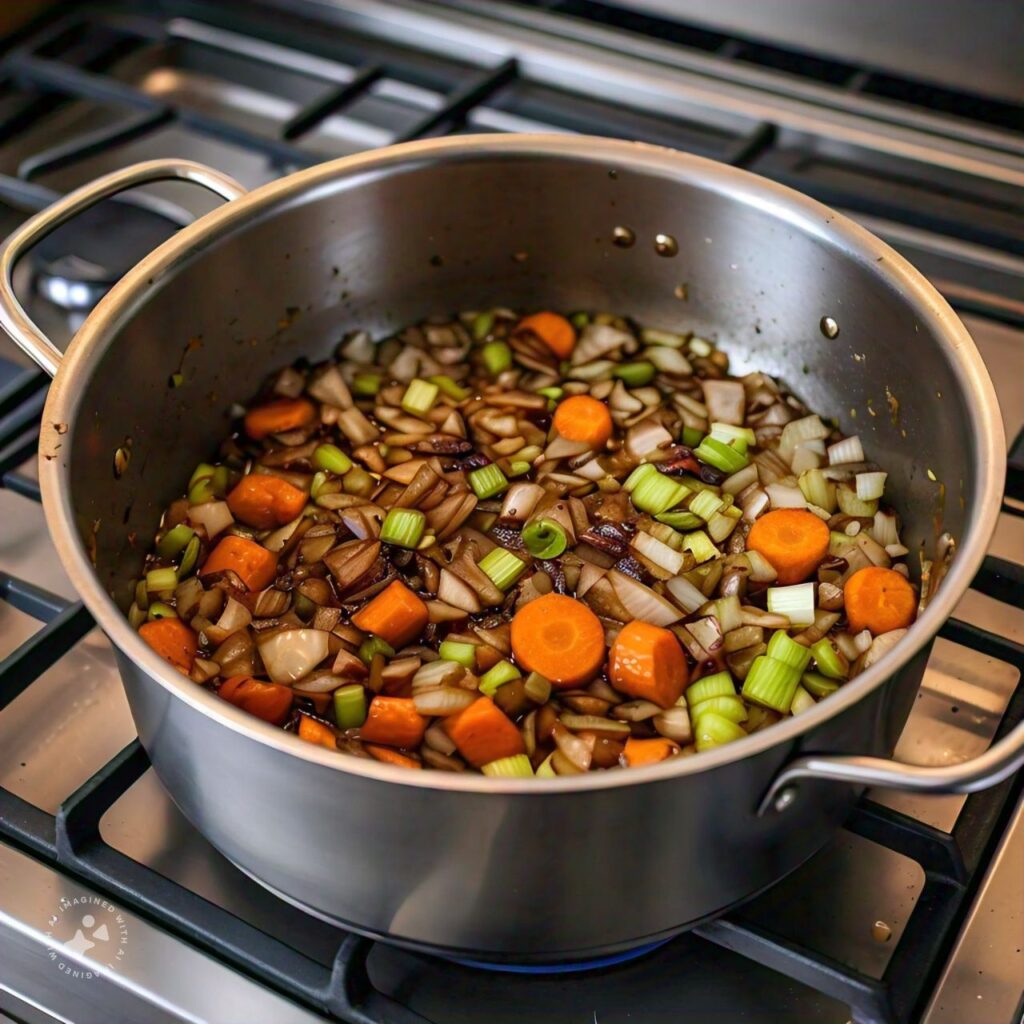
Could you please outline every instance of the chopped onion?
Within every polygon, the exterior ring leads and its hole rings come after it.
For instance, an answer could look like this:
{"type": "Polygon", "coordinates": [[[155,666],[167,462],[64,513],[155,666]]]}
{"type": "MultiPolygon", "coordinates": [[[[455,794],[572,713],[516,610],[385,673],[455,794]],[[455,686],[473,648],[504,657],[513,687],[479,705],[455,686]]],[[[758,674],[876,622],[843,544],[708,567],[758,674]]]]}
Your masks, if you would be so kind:
{"type": "Polygon", "coordinates": [[[824,452],[819,453],[811,447],[811,444],[821,444],[821,442],[810,442],[812,443],[798,445],[794,451],[791,463],[791,467],[794,473],[799,475],[807,470],[820,468],[824,452]]]}
{"type": "Polygon", "coordinates": [[[625,448],[632,457],[639,460],[660,447],[672,443],[672,436],[662,423],[653,417],[646,417],[628,430],[625,440],[625,448]]]}
{"type": "Polygon", "coordinates": [[[588,561],[583,561],[580,568],[580,573],[575,592],[577,597],[582,598],[591,588],[596,583],[606,575],[607,570],[588,561]]]}
{"type": "Polygon", "coordinates": [[[880,545],[868,533],[861,531],[856,535],[855,543],[871,564],[887,568],[891,565],[891,560],[884,547],[880,545]]]}
{"type": "Polygon", "coordinates": [[[208,627],[204,631],[209,641],[215,644],[220,644],[231,634],[247,627],[252,620],[252,616],[247,608],[234,598],[229,596],[222,612],[216,623],[208,627]]]}
{"type": "Polygon", "coordinates": [[[883,496],[886,478],[888,474],[884,472],[868,472],[857,474],[855,478],[856,492],[858,499],[865,501],[879,499],[883,496]]]}
{"type": "Polygon", "coordinates": [[[721,380],[701,380],[708,418],[711,420],[739,426],[743,424],[746,398],[742,382],[721,380]]]}
{"type": "Polygon", "coordinates": [[[674,605],[645,585],[613,569],[608,575],[616,596],[632,617],[658,626],[668,626],[683,617],[681,613],[674,605]]]}
{"type": "Polygon", "coordinates": [[[684,376],[692,375],[693,371],[692,365],[678,349],[657,345],[644,350],[643,357],[650,362],[660,371],[671,375],[684,376]]]}
{"type": "Polygon", "coordinates": [[[780,441],[780,450],[785,453],[792,452],[799,445],[806,442],[826,439],[831,431],[816,414],[798,419],[792,420],[784,425],[780,441]]]}
{"type": "Polygon", "coordinates": [[[572,353],[572,365],[577,366],[590,362],[622,347],[634,344],[635,340],[632,334],[608,324],[589,323],[582,331],[572,353]]]}
{"type": "Polygon", "coordinates": [[[872,636],[869,630],[865,629],[854,636],[854,645],[859,653],[866,653],[870,648],[873,642],[872,636]]]}
{"type": "Polygon", "coordinates": [[[579,455],[590,450],[590,446],[586,443],[568,440],[557,434],[544,451],[544,458],[552,461],[579,455]]]}
{"type": "Polygon", "coordinates": [[[619,704],[611,710],[612,715],[625,721],[640,722],[654,717],[662,712],[662,707],[652,702],[644,700],[635,700],[619,704]]]}
{"type": "Polygon", "coordinates": [[[443,717],[459,713],[477,700],[479,694],[475,692],[458,687],[434,687],[427,690],[414,691],[412,698],[417,711],[422,715],[443,717]]]}
{"type": "Polygon", "coordinates": [[[767,485],[765,489],[773,509],[782,508],[806,508],[807,501],[800,487],[776,482],[767,485]]]}
{"type": "Polygon", "coordinates": [[[757,463],[750,462],[747,466],[728,477],[721,484],[721,493],[737,495],[751,485],[759,483],[759,473],[757,463]]]}
{"type": "Polygon", "coordinates": [[[742,615],[738,596],[733,595],[719,598],[715,603],[715,615],[724,634],[742,627],[742,615]]]}
{"type": "Polygon", "coordinates": [[[683,576],[676,576],[664,584],[673,598],[687,614],[691,614],[703,606],[707,600],[702,591],[683,576]]]}
{"type": "Polygon", "coordinates": [[[556,723],[553,730],[553,737],[558,748],[574,767],[584,772],[589,769],[592,757],[591,748],[585,740],[575,735],[560,723],[556,723]]]}
{"type": "Polygon", "coordinates": [[[632,546],[643,556],[656,565],[674,576],[680,572],[685,562],[685,558],[683,554],[644,531],[639,529],[632,539],[632,546]]]}
{"type": "Polygon", "coordinates": [[[596,715],[584,714],[563,713],[558,720],[567,728],[576,732],[583,731],[590,731],[627,737],[630,733],[629,727],[626,723],[596,715]]]}
{"type": "Polygon", "coordinates": [[[501,518],[521,523],[525,522],[532,514],[538,503],[546,494],[545,488],[535,483],[520,482],[512,484],[504,498],[500,514],[501,518]]]}
{"type": "Polygon", "coordinates": [[[754,582],[774,582],[777,577],[777,572],[763,555],[754,550],[748,550],[743,554],[750,566],[750,579],[754,582]]]}
{"type": "Polygon", "coordinates": [[[692,731],[689,713],[686,707],[677,705],[663,711],[652,719],[652,723],[658,734],[684,745],[692,740],[692,731]]]}
{"type": "Polygon", "coordinates": [[[864,454],[859,437],[855,435],[828,446],[827,451],[830,466],[844,465],[850,463],[862,463],[864,459],[864,454]]]}
{"type": "Polygon", "coordinates": [[[308,693],[329,693],[346,684],[346,680],[328,671],[317,674],[312,674],[305,679],[294,684],[294,688],[297,692],[308,693]]]}
{"type": "Polygon", "coordinates": [[[874,516],[873,525],[870,530],[873,537],[880,545],[887,548],[892,545],[898,545],[900,541],[898,533],[896,516],[892,513],[877,511],[874,516]]]}
{"type": "Polygon", "coordinates": [[[457,748],[446,732],[441,723],[434,722],[425,730],[424,741],[429,748],[447,756],[454,754],[457,748]]]}
{"type": "Polygon", "coordinates": [[[187,514],[189,522],[194,526],[201,526],[205,529],[208,539],[212,540],[220,533],[234,523],[234,518],[226,502],[222,501],[214,501],[191,506],[187,514]]]}
{"type": "Polygon", "coordinates": [[[441,569],[437,595],[439,600],[470,614],[478,613],[482,607],[476,591],[466,582],[447,569],[441,569]]]}
{"type": "Polygon", "coordinates": [[[739,502],[743,512],[743,519],[752,522],[760,515],[767,510],[770,502],[769,494],[759,487],[750,487],[744,494],[739,502]]]}
{"type": "Polygon", "coordinates": [[[329,364],[316,373],[307,387],[308,393],[314,398],[321,402],[343,409],[351,408],[354,401],[337,365],[329,364]]]}
{"type": "MultiPolygon", "coordinates": [[[[723,640],[723,630],[717,618],[713,615],[709,615],[687,624],[686,629],[692,636],[701,649],[709,655],[713,655],[721,648],[723,640]]],[[[703,660],[703,656],[698,656],[698,660],[703,660]]]]}
{"type": "Polygon", "coordinates": [[[862,668],[868,668],[879,660],[893,648],[907,634],[907,629],[903,628],[881,634],[874,638],[869,648],[864,654],[862,668]]]}
{"type": "Polygon", "coordinates": [[[271,680],[281,683],[292,683],[306,676],[328,656],[328,633],[319,630],[300,628],[279,630],[269,635],[258,636],[257,641],[260,654],[271,680]]]}
{"type": "Polygon", "coordinates": [[[686,342],[685,336],[676,333],[654,328],[643,328],[641,332],[641,337],[644,343],[648,345],[675,348],[681,348],[686,342]]]}
{"type": "Polygon", "coordinates": [[[438,659],[421,665],[412,677],[411,684],[414,693],[426,689],[453,684],[462,678],[466,671],[465,667],[457,662],[438,659]]]}

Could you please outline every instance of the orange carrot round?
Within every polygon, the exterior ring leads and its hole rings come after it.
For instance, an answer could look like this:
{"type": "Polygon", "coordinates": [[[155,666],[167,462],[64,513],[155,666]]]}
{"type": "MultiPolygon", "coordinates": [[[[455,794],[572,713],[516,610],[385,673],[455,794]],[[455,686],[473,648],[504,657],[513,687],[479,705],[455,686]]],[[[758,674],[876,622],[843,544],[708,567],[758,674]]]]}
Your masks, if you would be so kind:
{"type": "Polygon", "coordinates": [[[329,726],[305,715],[301,715],[299,723],[298,736],[305,741],[332,749],[337,749],[337,741],[335,733],[329,726]]]}
{"type": "Polygon", "coordinates": [[[459,714],[443,719],[443,727],[463,757],[473,765],[478,768],[493,761],[525,752],[525,744],[519,731],[490,698],[480,697],[459,714]]]}
{"type": "Polygon", "coordinates": [[[848,578],[844,587],[844,599],[845,609],[851,630],[858,632],[867,629],[874,635],[908,627],[915,620],[917,597],[913,587],[905,577],[891,569],[875,566],[860,569],[848,578]]]}
{"type": "Polygon", "coordinates": [[[585,604],[570,597],[552,593],[532,600],[517,612],[511,623],[511,644],[517,663],[528,671],[536,671],[546,678],[557,688],[569,688],[590,680],[597,673],[605,659],[604,629],[597,617],[585,604]]]}
{"type": "Polygon", "coordinates": [[[351,621],[359,629],[376,635],[396,649],[403,646],[419,636],[429,619],[427,605],[400,580],[396,580],[353,615],[351,621]]]}
{"type": "Polygon", "coordinates": [[[576,339],[575,329],[567,319],[555,313],[545,311],[528,316],[521,320],[515,329],[516,333],[523,332],[530,332],[541,341],[561,359],[569,358],[575,345],[576,339]]]}
{"type": "Polygon", "coordinates": [[[577,395],[564,399],[554,412],[553,425],[560,435],[568,440],[583,443],[594,449],[603,447],[611,436],[613,431],[613,424],[608,408],[603,402],[586,395],[577,395]]]}
{"type": "Polygon", "coordinates": [[[218,690],[219,696],[257,717],[276,725],[282,725],[288,717],[292,706],[293,692],[290,687],[279,684],[263,682],[246,675],[235,675],[226,679],[218,690]]]}
{"type": "Polygon", "coordinates": [[[369,706],[366,720],[359,730],[359,738],[364,741],[405,748],[415,748],[421,741],[427,725],[427,719],[418,713],[411,698],[378,696],[374,697],[369,706]]]}
{"type": "Polygon", "coordinates": [[[635,698],[649,700],[664,708],[672,707],[682,694],[689,680],[688,666],[682,648],[671,631],[636,619],[622,628],[612,646],[609,661],[609,679],[616,689],[635,698]]]}
{"type": "Polygon", "coordinates": [[[630,767],[661,762],[679,753],[680,747],[675,742],[663,737],[644,739],[632,737],[625,744],[623,756],[630,767]]]}
{"type": "Polygon", "coordinates": [[[243,477],[227,497],[227,503],[235,518],[257,529],[265,530],[291,522],[301,514],[307,500],[307,494],[284,479],[267,474],[252,473],[243,477]]]}
{"type": "Polygon", "coordinates": [[[305,426],[313,421],[316,416],[316,406],[307,398],[280,398],[252,409],[245,415],[244,424],[246,433],[253,439],[261,439],[269,435],[285,432],[305,426]]]}
{"type": "Polygon", "coordinates": [[[759,552],[776,570],[779,585],[788,585],[800,583],[813,573],[828,552],[830,534],[827,524],[812,513],[804,509],[784,508],[768,512],[755,521],[747,537],[747,548],[759,552]]]}
{"type": "Polygon", "coordinates": [[[223,538],[212,551],[200,571],[201,575],[230,570],[236,573],[246,587],[251,591],[263,590],[274,580],[277,564],[277,556],[259,544],[244,538],[229,534],[223,538]]]}
{"type": "Polygon", "coordinates": [[[139,630],[139,634],[158,655],[184,673],[190,672],[198,649],[197,637],[194,631],[180,619],[175,617],[168,617],[144,623],[139,630]]]}

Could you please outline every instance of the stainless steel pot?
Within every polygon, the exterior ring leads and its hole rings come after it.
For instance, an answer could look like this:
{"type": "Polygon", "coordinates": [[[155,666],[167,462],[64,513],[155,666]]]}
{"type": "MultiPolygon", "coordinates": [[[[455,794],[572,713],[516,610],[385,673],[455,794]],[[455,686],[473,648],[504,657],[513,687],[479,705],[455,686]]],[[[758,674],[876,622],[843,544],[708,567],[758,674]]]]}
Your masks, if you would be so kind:
{"type": "Polygon", "coordinates": [[[615,951],[690,927],[772,884],[824,845],[864,784],[962,792],[1002,780],[1024,762],[1024,726],[976,760],[951,768],[915,768],[887,761],[915,694],[932,639],[980,565],[1000,505],[1005,448],[994,392],[969,335],[939,295],[898,254],[832,210],[751,174],[664,149],[595,139],[530,136],[478,136],[416,143],[325,164],[246,194],[228,178],[192,163],[159,160],[108,176],[66,197],[15,232],[0,253],[0,318],[10,335],[54,375],[42,428],[40,474],[49,526],[70,578],[113,643],[140,737],[162,782],[186,815],[233,863],[285,898],[346,927],[431,950],[499,959],[554,960],[615,951]],[[169,669],[128,627],[123,609],[162,508],[225,432],[229,403],[252,393],[269,370],[301,354],[320,359],[356,324],[381,334],[425,315],[494,305],[615,308],[652,323],[695,329],[721,339],[739,368],[760,368],[786,379],[813,407],[836,415],[888,469],[910,549],[934,544],[936,516],[959,540],[959,552],[937,598],[893,652],[808,713],[716,751],[641,769],[536,782],[403,770],[329,753],[250,717],[169,669]],[[232,201],[183,230],[132,270],[93,311],[63,358],[29,321],[10,288],[11,266],[25,249],[80,210],[133,184],[173,177],[193,181],[232,201]],[[616,225],[636,233],[632,248],[610,243],[616,225]],[[821,318],[835,318],[839,336],[824,336],[821,318]],[[117,450],[130,457],[120,478],[113,469],[117,450]],[[180,369],[184,386],[167,386],[180,369]]]}

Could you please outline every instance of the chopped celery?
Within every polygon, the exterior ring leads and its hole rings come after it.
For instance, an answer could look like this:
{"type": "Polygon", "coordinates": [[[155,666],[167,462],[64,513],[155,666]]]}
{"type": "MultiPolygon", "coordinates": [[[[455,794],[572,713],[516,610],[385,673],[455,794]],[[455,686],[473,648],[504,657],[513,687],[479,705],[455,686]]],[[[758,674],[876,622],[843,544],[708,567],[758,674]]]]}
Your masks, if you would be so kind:
{"type": "Polygon", "coordinates": [[[547,397],[550,400],[556,402],[560,400],[564,395],[564,391],[561,387],[553,386],[548,387],[544,387],[537,390],[537,394],[547,397]]]}
{"type": "Polygon", "coordinates": [[[828,480],[820,469],[809,469],[800,474],[798,481],[801,492],[807,501],[831,513],[836,510],[836,489],[835,484],[828,480]]]}
{"type": "Polygon", "coordinates": [[[430,410],[437,398],[440,389],[438,384],[417,378],[409,383],[400,403],[403,410],[413,416],[422,417],[430,410]]]}
{"type": "Polygon", "coordinates": [[[550,681],[540,674],[536,672],[531,672],[525,681],[525,694],[530,700],[539,705],[545,704],[550,696],[552,688],[550,681]]]}
{"type": "Polygon", "coordinates": [[[711,490],[703,490],[694,495],[689,504],[689,511],[700,517],[703,521],[709,521],[724,505],[724,501],[711,490]]]}
{"type": "Polygon", "coordinates": [[[769,612],[786,616],[794,626],[809,626],[814,623],[815,611],[815,584],[810,582],[790,586],[769,588],[767,592],[767,604],[769,612]]]}
{"type": "Polygon", "coordinates": [[[457,401],[462,401],[469,397],[471,392],[467,389],[460,386],[454,379],[447,375],[434,375],[428,378],[429,382],[434,384],[447,396],[457,401]]]}
{"type": "Polygon", "coordinates": [[[510,368],[512,364],[512,350],[505,341],[494,341],[485,344],[481,350],[481,358],[488,373],[492,376],[496,376],[510,368]]]}
{"type": "Polygon", "coordinates": [[[796,715],[808,710],[816,704],[815,700],[802,686],[798,685],[793,697],[790,709],[791,714],[796,715]]]}
{"type": "Polygon", "coordinates": [[[355,394],[361,397],[373,397],[377,395],[380,389],[382,380],[380,375],[367,373],[355,374],[352,385],[352,389],[355,394]]]}
{"type": "Polygon", "coordinates": [[[529,553],[538,559],[549,559],[557,557],[565,551],[567,544],[567,535],[562,526],[554,520],[545,519],[531,521],[522,531],[522,540],[529,553]]]}
{"type": "Polygon", "coordinates": [[[156,553],[163,558],[173,558],[185,549],[195,532],[188,524],[181,523],[167,531],[156,546],[156,553]]]}
{"type": "Polygon", "coordinates": [[[783,663],[801,672],[805,670],[811,659],[811,649],[795,641],[783,630],[777,630],[772,634],[767,647],[767,656],[783,663]]]}
{"type": "Polygon", "coordinates": [[[553,753],[548,755],[538,767],[535,774],[536,778],[555,778],[557,775],[551,763],[554,755],[553,753]]]}
{"type": "Polygon", "coordinates": [[[745,452],[747,447],[756,445],[756,436],[753,429],[717,421],[711,422],[709,432],[711,436],[728,444],[738,441],[743,441],[744,448],[737,448],[740,452],[745,452]]]}
{"type": "Polygon", "coordinates": [[[521,677],[519,670],[507,660],[501,660],[479,678],[478,690],[489,698],[494,696],[498,688],[521,677]]]}
{"type": "Polygon", "coordinates": [[[496,760],[482,766],[481,770],[483,774],[493,777],[504,777],[508,778],[525,777],[533,777],[534,773],[528,757],[524,754],[516,754],[496,760]]]}
{"type": "Polygon", "coordinates": [[[653,363],[645,361],[618,364],[612,372],[613,376],[621,380],[628,387],[641,387],[651,383],[657,374],[657,370],[653,363]]]}
{"type": "Polygon", "coordinates": [[[696,749],[700,752],[746,737],[745,731],[736,723],[717,713],[709,713],[700,716],[694,726],[694,733],[696,749]]]}
{"type": "Polygon", "coordinates": [[[530,471],[531,467],[531,462],[520,460],[514,460],[509,463],[507,475],[513,477],[520,476],[530,471]]]}
{"type": "Polygon", "coordinates": [[[845,679],[849,672],[849,666],[847,660],[837,652],[831,641],[826,636],[812,645],[811,649],[818,671],[829,678],[836,679],[845,679]]]}
{"type": "Polygon", "coordinates": [[[419,543],[423,535],[426,520],[424,513],[417,509],[403,508],[389,508],[381,528],[380,538],[382,542],[408,549],[414,549],[419,543]]]}
{"type": "Polygon", "coordinates": [[[686,534],[684,538],[684,549],[692,553],[698,564],[708,561],[717,557],[719,553],[718,549],[703,530],[698,530],[686,534]]]}
{"type": "Polygon", "coordinates": [[[872,518],[878,510],[878,500],[861,500],[858,496],[856,491],[849,483],[840,483],[837,487],[836,494],[839,510],[846,515],[858,517],[872,518]]]}
{"type": "Polygon", "coordinates": [[[685,498],[688,492],[686,487],[669,477],[655,470],[655,472],[644,475],[632,489],[631,498],[635,508],[656,516],[667,511],[685,498]]]}
{"type": "Polygon", "coordinates": [[[482,311],[475,316],[472,322],[471,329],[473,337],[476,341],[483,341],[491,331],[494,325],[495,317],[493,311],[482,311]]]}
{"type": "Polygon", "coordinates": [[[689,685],[685,692],[686,701],[689,707],[693,708],[702,701],[715,697],[735,695],[735,686],[731,676],[728,672],[722,671],[704,677],[689,685]]]}
{"type": "Polygon", "coordinates": [[[492,463],[473,470],[468,475],[469,484],[479,499],[484,500],[494,497],[504,492],[508,487],[508,480],[498,465],[492,463]]]}
{"type": "Polygon", "coordinates": [[[742,695],[749,701],[782,713],[788,712],[795,692],[800,680],[800,672],[795,668],[762,654],[755,659],[744,682],[742,695]]]}
{"type": "Polygon", "coordinates": [[[749,461],[745,453],[718,439],[708,435],[701,442],[698,447],[694,449],[694,455],[702,461],[730,475],[745,467],[749,461]]]}
{"type": "Polygon", "coordinates": [[[318,470],[330,472],[339,476],[343,476],[351,469],[353,464],[350,458],[339,448],[332,444],[321,444],[314,450],[312,458],[313,465],[318,470]]]}
{"type": "Polygon", "coordinates": [[[386,657],[393,657],[396,651],[385,641],[378,637],[371,635],[361,645],[358,652],[359,657],[365,664],[369,665],[378,653],[386,657]]]}
{"type": "Polygon", "coordinates": [[[154,602],[150,604],[147,615],[149,621],[167,618],[177,618],[177,611],[171,606],[162,602],[154,602]]]}
{"type": "Polygon", "coordinates": [[[689,511],[679,510],[659,514],[655,517],[657,521],[665,524],[677,530],[690,530],[701,526],[704,523],[700,516],[689,511]]]}
{"type": "Polygon", "coordinates": [[[195,567],[197,562],[200,550],[200,540],[198,536],[193,536],[189,541],[185,548],[182,558],[177,571],[179,579],[183,579],[189,575],[195,567]]]}
{"type": "Polygon", "coordinates": [[[829,555],[834,556],[843,557],[844,551],[850,547],[856,545],[856,539],[840,531],[830,531],[829,550],[829,555]]]}
{"type": "Polygon", "coordinates": [[[369,497],[376,485],[373,477],[361,467],[354,465],[343,478],[343,488],[345,493],[365,497],[369,497]]]}
{"type": "Polygon", "coordinates": [[[700,445],[703,438],[703,432],[696,428],[690,427],[684,427],[682,433],[682,443],[689,448],[693,449],[700,445]]]}
{"type": "Polygon", "coordinates": [[[748,714],[746,707],[739,696],[729,694],[712,697],[701,701],[691,708],[691,719],[696,721],[705,714],[710,713],[718,714],[736,723],[741,723],[747,720],[748,714]]]}
{"type": "Polygon", "coordinates": [[[806,691],[818,698],[823,698],[835,692],[839,687],[839,682],[814,672],[805,672],[801,679],[801,684],[806,691]]]}
{"type": "Polygon", "coordinates": [[[440,644],[439,651],[440,658],[446,661],[455,662],[471,670],[476,666],[476,644],[466,643],[449,640],[445,640],[440,644]]]}
{"type": "Polygon", "coordinates": [[[361,684],[350,684],[341,687],[333,692],[333,702],[335,717],[338,726],[342,729],[348,729],[357,728],[365,722],[367,715],[367,708],[365,690],[361,684]]]}
{"type": "Polygon", "coordinates": [[[146,589],[151,593],[173,591],[178,583],[177,571],[173,566],[149,570],[146,574],[146,589]]]}
{"type": "Polygon", "coordinates": [[[501,547],[495,547],[479,561],[478,566],[492,581],[500,590],[506,591],[515,583],[526,568],[526,563],[511,552],[501,547]]]}

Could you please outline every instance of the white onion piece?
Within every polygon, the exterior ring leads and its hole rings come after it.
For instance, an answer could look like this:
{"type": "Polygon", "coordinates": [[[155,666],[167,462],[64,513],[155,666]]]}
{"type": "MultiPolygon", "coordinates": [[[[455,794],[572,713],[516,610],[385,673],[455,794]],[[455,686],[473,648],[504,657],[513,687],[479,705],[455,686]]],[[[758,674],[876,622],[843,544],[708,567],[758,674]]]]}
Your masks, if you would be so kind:
{"type": "Polygon", "coordinates": [[[591,323],[583,329],[573,350],[571,362],[575,367],[603,356],[624,346],[633,344],[635,340],[631,334],[611,325],[591,323]]]}
{"type": "Polygon", "coordinates": [[[308,393],[318,401],[343,409],[347,409],[353,406],[353,400],[349,389],[336,365],[330,364],[323,369],[316,373],[307,387],[308,393]]]}
{"type": "Polygon", "coordinates": [[[686,707],[676,705],[666,710],[653,718],[652,723],[654,727],[659,734],[680,744],[688,744],[692,738],[692,731],[690,718],[686,707]]]}
{"type": "Polygon", "coordinates": [[[883,496],[887,472],[878,472],[858,473],[855,478],[856,491],[858,499],[865,501],[879,499],[883,496]]]}
{"type": "Polygon", "coordinates": [[[884,547],[900,544],[897,526],[897,520],[895,514],[879,511],[874,514],[874,521],[870,531],[874,539],[884,547]]]}
{"type": "Polygon", "coordinates": [[[591,748],[585,740],[573,734],[560,723],[556,723],[553,732],[553,737],[558,748],[573,765],[581,771],[585,771],[589,769],[592,757],[591,748]]]}
{"type": "Polygon", "coordinates": [[[234,518],[226,502],[222,501],[213,501],[191,506],[188,511],[187,517],[192,526],[201,526],[205,529],[208,539],[212,540],[220,533],[234,523],[234,518]]]}
{"type": "Polygon", "coordinates": [[[252,616],[247,608],[235,599],[229,596],[222,612],[216,623],[208,627],[204,631],[209,640],[213,643],[219,645],[233,633],[248,626],[252,620],[252,616]]]}
{"type": "Polygon", "coordinates": [[[659,626],[667,626],[684,617],[677,607],[645,585],[615,570],[609,572],[608,577],[619,600],[633,618],[659,626]]]}
{"type": "Polygon", "coordinates": [[[871,564],[886,568],[890,567],[891,560],[884,547],[880,545],[868,533],[861,531],[856,536],[855,543],[871,564]]]}
{"type": "Polygon", "coordinates": [[[687,614],[693,613],[705,604],[706,598],[702,591],[684,577],[677,576],[666,582],[666,587],[674,599],[687,614]]]}
{"type": "Polygon", "coordinates": [[[421,665],[417,670],[411,681],[414,692],[428,688],[442,686],[455,682],[465,674],[465,667],[454,662],[439,659],[421,665]]]}
{"type": "Polygon", "coordinates": [[[776,482],[768,484],[765,488],[771,505],[773,509],[784,508],[806,508],[807,502],[799,487],[776,482]]]}
{"type": "Polygon", "coordinates": [[[862,463],[864,459],[864,454],[859,437],[855,435],[828,446],[827,451],[830,466],[844,465],[851,463],[862,463]]]}
{"type": "Polygon", "coordinates": [[[739,426],[743,424],[746,398],[742,381],[702,380],[702,384],[705,402],[709,419],[739,426]]]}
{"type": "Polygon", "coordinates": [[[424,741],[427,746],[436,751],[447,756],[454,754],[457,748],[440,723],[435,722],[428,727],[424,735],[424,741]]]}
{"type": "Polygon", "coordinates": [[[683,566],[685,560],[683,554],[643,530],[639,530],[633,537],[631,544],[639,553],[664,570],[674,575],[679,573],[683,566]]]}
{"type": "Polygon", "coordinates": [[[325,693],[332,692],[341,686],[346,684],[346,680],[329,672],[296,682],[294,688],[297,692],[308,693],[325,693]]]}
{"type": "Polygon", "coordinates": [[[794,474],[799,474],[811,469],[816,469],[820,467],[823,453],[819,454],[806,444],[802,444],[797,446],[793,453],[791,465],[794,474]]]}
{"type": "Polygon", "coordinates": [[[478,596],[472,587],[447,569],[441,569],[437,595],[440,601],[474,615],[482,609],[478,596]]]}
{"type": "Polygon", "coordinates": [[[740,504],[743,511],[743,518],[752,523],[759,515],[768,510],[770,499],[768,493],[760,488],[753,488],[749,494],[744,497],[740,504]]]}
{"type": "Polygon", "coordinates": [[[720,598],[715,603],[715,614],[723,633],[728,633],[741,627],[743,623],[740,602],[738,596],[733,595],[720,598]]]}
{"type": "Polygon", "coordinates": [[[675,348],[681,348],[686,342],[685,336],[676,333],[654,328],[643,328],[641,332],[641,337],[644,343],[648,345],[675,348]]]}
{"type": "Polygon", "coordinates": [[[536,483],[520,482],[512,484],[504,498],[500,515],[502,519],[507,519],[522,523],[528,519],[545,493],[545,489],[536,483]]]}
{"type": "Polygon", "coordinates": [[[635,700],[620,704],[614,707],[611,712],[615,717],[626,721],[639,722],[652,718],[662,712],[660,706],[650,701],[642,700],[635,700]]]}
{"type": "Polygon", "coordinates": [[[602,466],[598,458],[594,457],[574,469],[575,475],[584,479],[595,482],[602,480],[609,475],[602,466]]]}
{"type": "Polygon", "coordinates": [[[854,640],[854,645],[859,653],[866,653],[870,648],[873,642],[872,636],[869,630],[865,629],[855,635],[854,640]]]}
{"type": "Polygon", "coordinates": [[[557,434],[545,450],[544,455],[545,460],[556,460],[582,454],[590,450],[590,446],[582,442],[571,441],[557,434]]]}
{"type": "Polygon", "coordinates": [[[830,432],[828,428],[816,414],[798,419],[792,420],[785,424],[780,441],[780,447],[786,451],[792,451],[796,446],[808,441],[821,440],[827,438],[830,432]]]}
{"type": "Polygon", "coordinates": [[[763,555],[753,550],[745,551],[745,556],[750,566],[750,579],[754,582],[773,582],[777,577],[777,572],[763,555]]]}
{"type": "Polygon", "coordinates": [[[413,693],[413,701],[418,713],[425,716],[447,716],[459,713],[477,700],[479,694],[459,687],[437,687],[413,693]]]}
{"type": "Polygon", "coordinates": [[[647,417],[629,429],[626,436],[625,445],[627,452],[634,458],[639,460],[661,446],[672,443],[673,437],[666,428],[657,420],[652,417],[647,417]]]}
{"type": "Polygon", "coordinates": [[[907,629],[903,628],[881,634],[874,638],[863,659],[862,668],[866,669],[878,661],[894,647],[907,634],[907,629]]]}
{"type": "Polygon", "coordinates": [[[575,593],[578,598],[582,598],[591,588],[596,583],[606,575],[607,570],[588,561],[583,561],[581,565],[579,579],[577,583],[575,593]]]}
{"type": "Polygon", "coordinates": [[[300,628],[280,630],[272,634],[257,637],[257,645],[268,674],[274,682],[292,683],[306,676],[328,656],[328,633],[319,630],[300,628]]]}
{"type": "Polygon", "coordinates": [[[723,493],[731,494],[735,496],[752,484],[757,484],[759,480],[758,464],[751,462],[747,466],[728,477],[722,482],[721,489],[723,493]]]}
{"type": "Polygon", "coordinates": [[[687,624],[686,629],[694,638],[701,648],[709,654],[713,654],[722,646],[723,638],[723,630],[717,618],[713,615],[709,615],[687,624]]]}
{"type": "Polygon", "coordinates": [[[659,371],[678,376],[690,376],[693,372],[692,365],[678,349],[661,346],[654,346],[645,350],[643,354],[645,359],[652,363],[659,371]]]}

